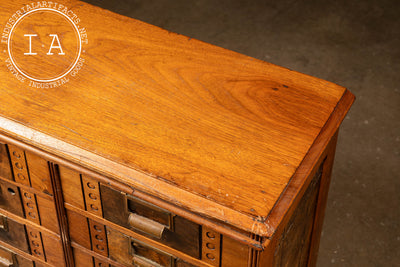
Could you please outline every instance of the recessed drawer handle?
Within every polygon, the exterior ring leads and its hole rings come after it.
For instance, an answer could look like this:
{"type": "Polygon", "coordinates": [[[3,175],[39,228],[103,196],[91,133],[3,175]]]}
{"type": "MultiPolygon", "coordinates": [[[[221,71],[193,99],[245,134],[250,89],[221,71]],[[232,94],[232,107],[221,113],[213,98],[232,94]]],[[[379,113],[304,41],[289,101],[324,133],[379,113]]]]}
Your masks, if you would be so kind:
{"type": "Polygon", "coordinates": [[[161,239],[163,232],[165,228],[165,225],[159,223],[145,217],[138,215],[134,213],[130,213],[128,220],[129,225],[136,229],[149,234],[158,238],[161,239]]]}

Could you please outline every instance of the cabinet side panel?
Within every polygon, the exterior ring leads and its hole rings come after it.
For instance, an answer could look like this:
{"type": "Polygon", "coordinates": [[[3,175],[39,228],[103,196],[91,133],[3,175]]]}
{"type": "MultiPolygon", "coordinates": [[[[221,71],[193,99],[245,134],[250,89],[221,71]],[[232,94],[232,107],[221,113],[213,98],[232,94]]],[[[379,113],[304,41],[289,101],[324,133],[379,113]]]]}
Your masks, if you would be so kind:
{"type": "Polygon", "coordinates": [[[311,235],[313,227],[319,189],[321,174],[321,167],[314,176],[309,186],[304,194],[292,216],[284,229],[274,253],[274,262],[273,266],[277,267],[286,266],[307,266],[309,252],[311,239],[311,235]]]}

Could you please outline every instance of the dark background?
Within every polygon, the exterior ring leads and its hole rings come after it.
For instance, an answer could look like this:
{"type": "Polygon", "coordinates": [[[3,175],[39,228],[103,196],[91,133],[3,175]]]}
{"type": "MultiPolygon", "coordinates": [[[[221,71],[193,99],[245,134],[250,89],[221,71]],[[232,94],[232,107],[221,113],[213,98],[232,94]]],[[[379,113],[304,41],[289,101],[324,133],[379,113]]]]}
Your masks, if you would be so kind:
{"type": "Polygon", "coordinates": [[[129,16],[172,31],[314,76],[328,80],[349,88],[358,98],[344,121],[340,133],[319,254],[318,266],[400,266],[400,39],[400,2],[396,0],[342,1],[293,0],[267,1],[254,0],[250,1],[237,0],[231,1],[201,0],[145,0],[113,1],[88,0],[88,2],[121,14],[129,16]]]}

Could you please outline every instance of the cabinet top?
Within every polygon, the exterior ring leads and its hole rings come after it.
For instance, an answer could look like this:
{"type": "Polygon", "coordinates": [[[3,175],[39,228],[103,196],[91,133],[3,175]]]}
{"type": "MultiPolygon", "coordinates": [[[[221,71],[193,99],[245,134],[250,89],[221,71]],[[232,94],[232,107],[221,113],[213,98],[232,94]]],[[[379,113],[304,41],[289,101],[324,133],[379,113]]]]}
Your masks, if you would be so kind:
{"type": "MultiPolygon", "coordinates": [[[[45,6],[18,0],[1,2],[0,11],[0,24],[3,31],[0,54],[2,84],[0,91],[0,132],[67,159],[194,212],[223,221],[259,235],[269,235],[268,216],[332,114],[347,92],[343,87],[196,40],[81,2],[67,1],[61,6],[45,6]]],[[[350,106],[350,102],[341,109],[337,120],[339,124],[350,106]]]]}

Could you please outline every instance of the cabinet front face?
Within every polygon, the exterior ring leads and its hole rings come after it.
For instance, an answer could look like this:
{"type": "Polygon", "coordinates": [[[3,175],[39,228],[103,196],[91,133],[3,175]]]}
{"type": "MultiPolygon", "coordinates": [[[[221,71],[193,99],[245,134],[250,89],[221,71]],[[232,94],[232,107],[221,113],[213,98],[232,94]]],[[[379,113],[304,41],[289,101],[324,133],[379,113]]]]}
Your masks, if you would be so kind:
{"type": "MultiPolygon", "coordinates": [[[[59,266],[65,266],[63,247],[60,235],[60,229],[53,190],[52,176],[50,167],[52,163],[48,161],[40,156],[25,150],[17,146],[0,142],[0,241],[30,255],[37,260],[36,266],[40,266],[41,262],[52,264],[59,266]]],[[[13,254],[14,260],[18,263],[18,257],[13,254]]]]}
{"type": "MultiPolygon", "coordinates": [[[[323,161],[309,183],[287,223],[276,237],[274,245],[261,252],[203,225],[191,221],[192,217],[184,217],[149,202],[150,198],[142,199],[130,188],[97,174],[89,175],[49,160],[13,145],[0,143],[0,245],[7,244],[32,257],[25,264],[30,264],[35,261],[34,266],[46,263],[56,266],[65,266],[68,261],[67,252],[77,266],[148,266],[167,267],[216,266],[238,267],[245,266],[304,266],[308,264],[321,189],[325,180],[325,167],[329,171],[332,162],[325,164],[327,160],[323,161]],[[64,241],[59,231],[64,227],[64,241]],[[60,222],[59,217],[64,217],[66,221],[60,222]]],[[[0,261],[10,262],[18,256],[0,250],[0,261]]],[[[259,237],[247,234],[256,240],[260,241],[259,237]]],[[[334,153],[327,155],[332,159],[334,153]]]]}
{"type": "Polygon", "coordinates": [[[250,248],[211,229],[191,221],[165,209],[105,184],[97,179],[60,165],[59,170],[68,221],[70,238],[74,249],[74,255],[78,254],[77,247],[83,247],[111,260],[125,265],[146,266],[193,266],[205,264],[213,266],[246,266],[249,259],[250,248]],[[195,260],[190,262],[187,258],[195,260]]]}

